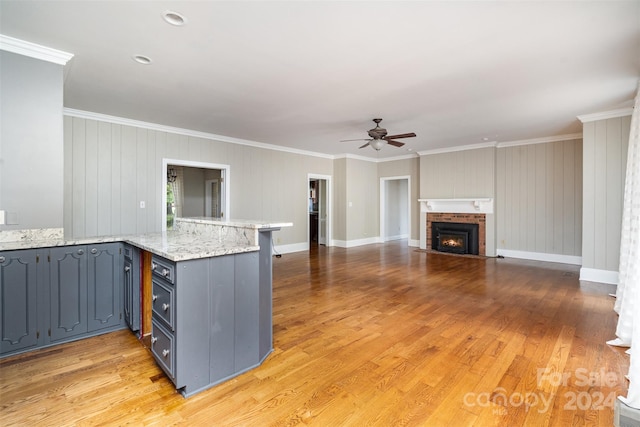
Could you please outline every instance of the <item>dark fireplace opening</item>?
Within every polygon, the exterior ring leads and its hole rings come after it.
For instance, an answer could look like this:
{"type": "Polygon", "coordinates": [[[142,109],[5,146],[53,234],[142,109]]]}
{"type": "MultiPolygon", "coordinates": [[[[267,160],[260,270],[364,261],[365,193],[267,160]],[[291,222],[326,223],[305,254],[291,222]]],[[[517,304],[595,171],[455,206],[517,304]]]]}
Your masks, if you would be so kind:
{"type": "Polygon", "coordinates": [[[459,254],[466,254],[479,255],[479,225],[466,223],[440,222],[432,222],[431,238],[432,242],[432,249],[438,251],[459,254]]]}

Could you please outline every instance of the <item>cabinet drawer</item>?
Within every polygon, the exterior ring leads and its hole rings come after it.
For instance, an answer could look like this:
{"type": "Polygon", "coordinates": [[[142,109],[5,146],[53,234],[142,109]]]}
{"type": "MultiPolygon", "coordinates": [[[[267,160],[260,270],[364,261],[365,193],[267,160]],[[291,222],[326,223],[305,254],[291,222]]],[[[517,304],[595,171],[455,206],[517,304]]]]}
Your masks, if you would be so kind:
{"type": "Polygon", "coordinates": [[[154,278],[152,281],[152,311],[155,316],[165,321],[172,331],[175,327],[174,322],[175,316],[174,291],[173,287],[160,280],[154,278]]]}
{"type": "Polygon", "coordinates": [[[175,366],[175,344],[173,335],[167,331],[153,318],[152,325],[151,350],[156,360],[169,376],[173,379],[175,379],[175,374],[174,370],[175,366]]]}
{"type": "Polygon", "coordinates": [[[171,283],[175,283],[175,265],[172,263],[160,258],[153,257],[151,266],[153,274],[163,278],[167,281],[171,283]]]}

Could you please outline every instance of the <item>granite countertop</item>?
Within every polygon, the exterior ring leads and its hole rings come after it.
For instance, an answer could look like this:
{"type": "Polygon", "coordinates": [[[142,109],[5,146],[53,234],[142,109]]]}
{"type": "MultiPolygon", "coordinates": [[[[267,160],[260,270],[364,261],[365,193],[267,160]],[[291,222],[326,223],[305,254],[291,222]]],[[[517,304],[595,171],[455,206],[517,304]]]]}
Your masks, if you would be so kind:
{"type": "Polygon", "coordinates": [[[125,242],[172,261],[179,261],[256,251],[260,249],[256,237],[252,235],[260,230],[265,231],[293,225],[286,222],[271,223],[267,221],[237,220],[221,220],[203,217],[186,219],[184,223],[191,224],[198,227],[186,227],[179,231],[171,231],[136,235],[106,236],[67,239],[62,228],[4,231],[0,232],[0,251],[46,248],[77,245],[86,245],[115,242],[125,242]]]}
{"type": "Polygon", "coordinates": [[[273,222],[261,220],[246,220],[228,219],[209,217],[181,217],[176,219],[176,221],[206,224],[234,227],[260,229],[277,228],[294,226],[292,222],[273,222]]]}

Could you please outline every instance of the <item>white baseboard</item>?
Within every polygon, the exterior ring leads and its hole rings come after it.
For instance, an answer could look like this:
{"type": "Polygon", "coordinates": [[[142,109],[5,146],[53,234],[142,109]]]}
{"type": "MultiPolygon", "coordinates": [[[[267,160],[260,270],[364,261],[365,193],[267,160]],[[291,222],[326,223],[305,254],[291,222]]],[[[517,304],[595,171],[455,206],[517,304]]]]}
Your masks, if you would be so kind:
{"type": "Polygon", "coordinates": [[[512,258],[524,259],[569,264],[578,265],[582,265],[582,256],[573,256],[557,254],[542,253],[523,251],[501,249],[497,249],[497,255],[512,258]]]}
{"type": "Polygon", "coordinates": [[[385,238],[384,239],[385,242],[390,241],[406,239],[409,237],[408,234],[401,234],[403,235],[388,236],[385,238]]]}
{"type": "Polygon", "coordinates": [[[613,271],[596,269],[581,267],[579,280],[618,285],[619,276],[617,271],[613,271]]]}
{"type": "Polygon", "coordinates": [[[377,243],[381,243],[381,239],[378,237],[373,237],[371,238],[345,241],[343,240],[333,240],[334,245],[338,247],[347,248],[355,247],[360,246],[377,243]]]}
{"type": "Polygon", "coordinates": [[[284,245],[275,245],[274,254],[278,253],[281,254],[291,253],[303,251],[309,251],[309,246],[308,242],[303,242],[301,243],[290,244],[284,245]]]}
{"type": "Polygon", "coordinates": [[[418,240],[413,239],[409,239],[408,244],[408,246],[413,247],[418,247],[420,246],[420,242],[419,238],[418,240]]]}

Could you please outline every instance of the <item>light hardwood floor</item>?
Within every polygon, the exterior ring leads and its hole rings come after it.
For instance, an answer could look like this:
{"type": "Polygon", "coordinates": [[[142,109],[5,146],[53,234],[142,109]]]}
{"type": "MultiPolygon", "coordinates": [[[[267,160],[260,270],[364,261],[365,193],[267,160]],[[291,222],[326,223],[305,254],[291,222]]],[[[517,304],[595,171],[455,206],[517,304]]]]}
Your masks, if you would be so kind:
{"type": "Polygon", "coordinates": [[[623,350],[606,346],[605,341],[614,337],[616,321],[610,287],[579,282],[577,266],[503,259],[487,259],[433,254],[406,247],[405,241],[346,249],[320,247],[311,251],[274,258],[274,351],[260,367],[185,400],[177,393],[144,347],[126,330],[0,360],[0,426],[37,425],[47,426],[88,425],[290,426],[311,424],[316,426],[411,425],[429,426],[612,425],[614,396],[626,395],[628,359],[623,350]]]}

